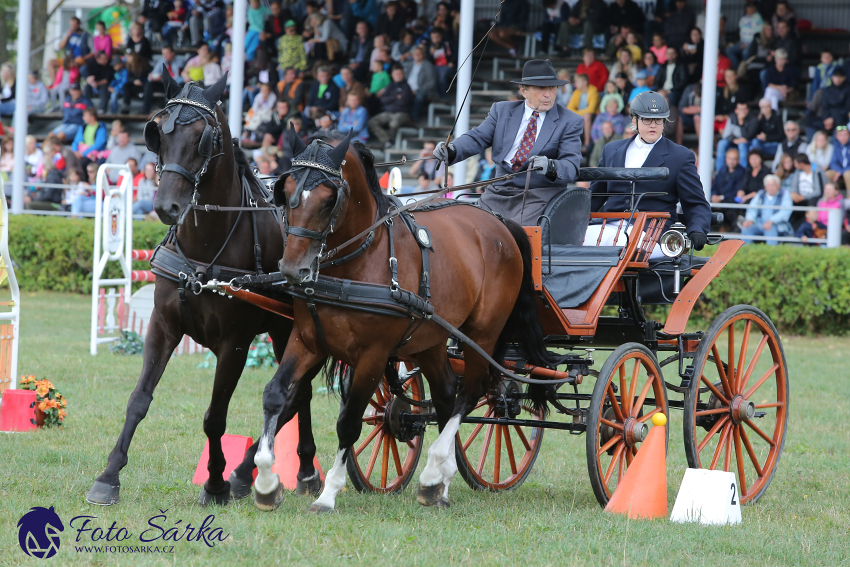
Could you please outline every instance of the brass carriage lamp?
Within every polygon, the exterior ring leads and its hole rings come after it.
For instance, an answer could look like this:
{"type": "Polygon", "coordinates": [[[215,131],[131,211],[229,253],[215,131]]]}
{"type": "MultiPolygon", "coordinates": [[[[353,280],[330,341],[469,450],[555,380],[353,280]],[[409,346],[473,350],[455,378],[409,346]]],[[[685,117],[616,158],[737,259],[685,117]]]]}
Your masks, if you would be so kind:
{"type": "Polygon", "coordinates": [[[674,286],[673,293],[677,295],[680,291],[681,269],[681,257],[691,249],[691,242],[689,238],[686,234],[686,226],[679,222],[677,222],[672,225],[671,229],[664,233],[661,238],[659,244],[662,253],[667,257],[672,259],[674,270],[674,286]]]}

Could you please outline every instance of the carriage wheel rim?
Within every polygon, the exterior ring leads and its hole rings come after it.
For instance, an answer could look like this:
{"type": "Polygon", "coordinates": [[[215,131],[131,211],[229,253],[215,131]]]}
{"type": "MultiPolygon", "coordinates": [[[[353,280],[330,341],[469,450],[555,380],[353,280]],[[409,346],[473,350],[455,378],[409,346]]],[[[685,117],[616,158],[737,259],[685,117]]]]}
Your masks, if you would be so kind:
{"type": "Polygon", "coordinates": [[[707,410],[698,410],[699,396],[692,396],[691,410],[695,419],[687,425],[692,431],[694,447],[693,451],[697,467],[735,472],[738,482],[741,503],[746,504],[761,496],[776,469],[783,444],[787,421],[788,399],[786,369],[777,334],[758,313],[747,310],[730,317],[712,337],[713,342],[702,351],[712,353],[719,362],[714,365],[721,379],[719,385],[714,385],[706,375],[707,359],[694,370],[701,386],[708,386],[718,401],[718,408],[707,410]],[[766,417],[771,411],[775,411],[773,429],[765,432],[754,412],[764,412],[766,417]],[[776,401],[760,400],[759,392],[766,384],[776,384],[776,401]],[[707,433],[697,418],[713,416],[712,411],[718,416],[707,433]],[[764,372],[755,372],[756,366],[765,356],[769,356],[770,367],[764,372]],[[757,329],[762,334],[751,353],[752,335],[757,329]],[[741,343],[736,345],[735,336],[740,327],[739,322],[744,322],[741,343]],[[759,458],[758,449],[766,446],[767,454],[759,458]],[[727,366],[722,373],[724,361],[727,366]]]}
{"type": "MultiPolygon", "coordinates": [[[[391,432],[387,410],[394,397],[385,378],[370,400],[368,410],[362,419],[366,433],[365,439],[363,433],[351,450],[351,457],[361,480],[371,492],[390,493],[401,490],[415,470],[422,441],[422,435],[414,437],[410,442],[402,442],[396,439],[391,432]],[[377,477],[378,484],[372,482],[377,477]],[[402,457],[404,449],[408,452],[402,457]]],[[[420,376],[412,376],[404,385],[408,397],[421,402],[424,398],[423,386],[420,376]]],[[[422,412],[415,406],[410,409],[413,414],[422,412]]]]}

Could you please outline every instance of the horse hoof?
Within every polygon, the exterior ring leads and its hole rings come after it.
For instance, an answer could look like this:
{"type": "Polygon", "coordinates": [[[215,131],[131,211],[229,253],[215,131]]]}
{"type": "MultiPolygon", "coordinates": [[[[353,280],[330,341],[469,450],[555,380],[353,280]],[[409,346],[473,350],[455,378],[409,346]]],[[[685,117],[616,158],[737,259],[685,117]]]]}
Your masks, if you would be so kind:
{"type": "Polygon", "coordinates": [[[248,482],[243,481],[237,476],[235,471],[229,476],[230,490],[230,496],[231,500],[239,500],[247,497],[251,495],[252,480],[248,482]]]}
{"type": "Polygon", "coordinates": [[[435,506],[437,508],[448,508],[451,506],[449,501],[446,497],[441,497],[438,501],[435,506]]]}
{"type": "Polygon", "coordinates": [[[308,510],[309,513],[318,514],[323,514],[333,512],[334,508],[329,507],[322,504],[317,503],[313,503],[308,510]]]}
{"type": "Polygon", "coordinates": [[[445,489],[445,484],[441,483],[431,486],[424,486],[420,484],[417,491],[417,501],[424,506],[439,506],[445,489]]]}
{"type": "Polygon", "coordinates": [[[102,506],[110,506],[119,502],[120,485],[112,486],[96,480],[86,496],[86,501],[91,504],[102,506]]]}
{"type": "Polygon", "coordinates": [[[225,489],[218,493],[209,493],[204,487],[201,491],[198,500],[198,504],[203,507],[211,505],[224,506],[230,501],[231,486],[229,482],[225,482],[225,489]]]}
{"type": "Polygon", "coordinates": [[[297,479],[296,486],[296,495],[301,496],[305,495],[318,496],[321,492],[323,487],[323,483],[317,471],[312,477],[304,480],[297,479]]]}
{"type": "Polygon", "coordinates": [[[264,511],[272,511],[278,508],[284,497],[284,492],[285,490],[282,484],[278,484],[277,489],[268,494],[264,494],[254,489],[254,501],[257,508],[264,511]]]}

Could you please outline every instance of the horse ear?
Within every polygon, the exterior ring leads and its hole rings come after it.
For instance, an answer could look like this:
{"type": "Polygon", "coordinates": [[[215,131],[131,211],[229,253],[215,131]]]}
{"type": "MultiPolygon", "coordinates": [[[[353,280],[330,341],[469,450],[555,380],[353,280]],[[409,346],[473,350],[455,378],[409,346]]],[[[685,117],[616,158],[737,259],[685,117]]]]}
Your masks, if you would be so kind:
{"type": "Polygon", "coordinates": [[[327,155],[337,169],[340,167],[344,159],[350,144],[351,135],[352,131],[350,129],[345,138],[334,148],[327,155]]]}
{"type": "Polygon", "coordinates": [[[165,93],[166,102],[179,94],[180,87],[167,70],[163,70],[162,77],[162,81],[165,93]]]}
{"type": "Polygon", "coordinates": [[[204,90],[203,96],[214,106],[219,102],[225,89],[229,72],[225,71],[220,80],[213,85],[204,90]]]}
{"type": "Polygon", "coordinates": [[[289,129],[287,133],[287,141],[292,151],[292,156],[294,157],[298,155],[305,150],[307,146],[303,141],[300,136],[296,131],[293,124],[291,122],[289,129]]]}

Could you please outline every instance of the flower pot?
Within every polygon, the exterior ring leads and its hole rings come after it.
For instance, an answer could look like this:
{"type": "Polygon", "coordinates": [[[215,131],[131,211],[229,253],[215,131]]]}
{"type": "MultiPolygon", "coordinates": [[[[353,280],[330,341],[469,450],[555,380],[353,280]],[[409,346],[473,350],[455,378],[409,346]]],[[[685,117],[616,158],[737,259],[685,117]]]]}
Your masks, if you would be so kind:
{"type": "Polygon", "coordinates": [[[36,422],[36,426],[39,427],[43,427],[45,418],[45,413],[36,407],[35,410],[36,418],[35,416],[36,422]]]}

